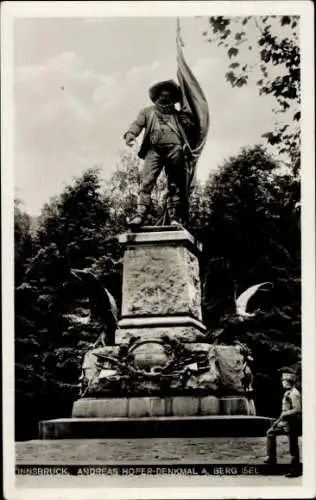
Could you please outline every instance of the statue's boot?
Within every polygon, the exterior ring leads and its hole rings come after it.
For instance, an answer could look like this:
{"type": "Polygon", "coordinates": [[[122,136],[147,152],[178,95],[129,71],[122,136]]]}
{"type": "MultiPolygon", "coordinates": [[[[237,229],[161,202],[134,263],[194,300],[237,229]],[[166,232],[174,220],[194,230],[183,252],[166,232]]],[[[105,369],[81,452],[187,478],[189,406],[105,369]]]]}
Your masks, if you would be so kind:
{"type": "Polygon", "coordinates": [[[178,206],[174,206],[170,207],[169,205],[168,210],[168,212],[170,220],[170,225],[172,225],[176,226],[181,225],[181,219],[179,216],[179,208],[178,206]]]}
{"type": "Polygon", "coordinates": [[[133,227],[137,227],[143,224],[147,214],[148,208],[146,205],[140,204],[139,204],[137,208],[137,213],[135,217],[131,220],[129,222],[129,226],[133,227]]]}

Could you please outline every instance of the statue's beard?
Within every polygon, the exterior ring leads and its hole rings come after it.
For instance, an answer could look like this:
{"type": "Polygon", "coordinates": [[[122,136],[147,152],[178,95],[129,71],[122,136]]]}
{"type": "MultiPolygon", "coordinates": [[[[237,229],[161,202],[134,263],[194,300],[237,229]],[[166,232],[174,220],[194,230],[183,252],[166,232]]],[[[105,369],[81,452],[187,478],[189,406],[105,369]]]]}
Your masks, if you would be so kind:
{"type": "Polygon", "coordinates": [[[156,106],[160,112],[161,111],[163,113],[167,113],[174,112],[175,110],[174,103],[169,100],[165,101],[156,101],[156,106]]]}

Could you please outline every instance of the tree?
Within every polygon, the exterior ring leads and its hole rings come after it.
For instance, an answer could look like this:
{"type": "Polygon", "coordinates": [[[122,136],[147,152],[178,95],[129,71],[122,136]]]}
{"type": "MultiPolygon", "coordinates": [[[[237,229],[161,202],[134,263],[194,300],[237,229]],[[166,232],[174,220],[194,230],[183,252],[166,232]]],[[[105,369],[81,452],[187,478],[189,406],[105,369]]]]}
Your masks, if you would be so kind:
{"type": "Polygon", "coordinates": [[[38,231],[34,244],[35,253],[29,261],[22,281],[16,291],[16,333],[15,337],[16,369],[16,405],[17,431],[23,433],[21,408],[26,405],[33,410],[28,413],[32,422],[45,418],[69,414],[73,400],[78,392],[77,386],[81,368],[83,354],[100,333],[101,325],[93,324],[80,328],[65,316],[69,304],[80,297],[74,293],[75,287],[68,287],[71,280],[70,268],[85,268],[96,269],[105,265],[104,260],[109,254],[107,247],[109,232],[109,207],[102,193],[98,172],[94,169],[90,169],[68,186],[60,196],[52,200],[52,204],[45,206],[39,221],[38,231]]]}
{"type": "Polygon", "coordinates": [[[15,255],[15,282],[16,284],[20,283],[33,251],[33,240],[31,232],[31,223],[29,215],[21,209],[22,204],[21,200],[15,200],[14,205],[14,233],[15,255]]]}
{"type": "Polygon", "coordinates": [[[218,46],[222,46],[226,50],[229,63],[225,78],[234,87],[241,87],[247,84],[253,75],[262,74],[257,79],[256,83],[258,87],[259,94],[272,95],[276,101],[275,113],[285,113],[285,123],[276,125],[274,130],[267,131],[264,135],[270,145],[276,145],[279,153],[286,153],[292,162],[293,172],[297,173],[300,161],[300,59],[299,36],[299,16],[258,16],[236,17],[231,18],[220,16],[209,18],[209,30],[203,33],[211,43],[215,42],[218,46]],[[253,57],[252,53],[256,51],[257,57],[253,57]],[[250,40],[255,38],[255,42],[250,40]]]}
{"type": "MultiPolygon", "coordinates": [[[[295,366],[299,371],[301,334],[300,311],[300,236],[299,183],[295,178],[278,174],[278,163],[259,146],[242,150],[240,154],[225,161],[216,174],[211,175],[205,187],[204,197],[208,202],[208,210],[204,225],[197,229],[197,238],[203,242],[202,266],[203,288],[202,293],[204,320],[208,328],[210,341],[214,340],[214,333],[219,329],[225,330],[219,340],[230,344],[235,337],[244,340],[254,352],[257,389],[259,395],[270,389],[275,396],[274,403],[271,399],[272,410],[277,411],[278,395],[272,388],[278,379],[277,370],[283,366],[295,366]],[[253,299],[249,305],[252,310],[260,308],[259,314],[251,320],[241,322],[231,321],[234,305],[234,294],[238,295],[248,287],[267,280],[273,283],[272,291],[253,299]]],[[[258,411],[265,406],[259,396],[258,411]]]]}
{"type": "Polygon", "coordinates": [[[39,221],[38,236],[38,247],[42,248],[52,243],[57,245],[59,252],[69,261],[69,265],[76,267],[84,267],[90,264],[91,258],[96,258],[102,255],[103,241],[108,237],[110,217],[107,201],[102,195],[98,169],[89,169],[71,185],[67,186],[59,198],[53,200],[50,206],[45,206],[44,211],[39,221]]]}
{"type": "MultiPolygon", "coordinates": [[[[34,296],[34,291],[32,287],[24,283],[25,273],[28,267],[34,252],[34,243],[31,232],[31,223],[29,215],[22,208],[22,200],[15,200],[14,209],[14,237],[15,259],[14,265],[15,271],[15,369],[17,427],[19,427],[18,415],[22,415],[22,409],[34,403],[33,399],[34,393],[40,391],[41,381],[38,368],[38,363],[40,358],[39,343],[37,337],[36,325],[32,309],[34,296]]],[[[27,426],[28,417],[23,413],[24,421],[24,425],[27,426]]]]}

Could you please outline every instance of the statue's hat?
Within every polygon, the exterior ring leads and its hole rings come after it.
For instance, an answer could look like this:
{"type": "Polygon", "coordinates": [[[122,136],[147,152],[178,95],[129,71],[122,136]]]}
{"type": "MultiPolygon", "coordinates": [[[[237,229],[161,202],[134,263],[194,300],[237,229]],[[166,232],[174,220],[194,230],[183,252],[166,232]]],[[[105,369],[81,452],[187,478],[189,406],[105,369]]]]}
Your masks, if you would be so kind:
{"type": "Polygon", "coordinates": [[[151,87],[150,86],[149,93],[150,99],[155,103],[157,99],[161,90],[166,89],[170,91],[171,92],[171,96],[174,103],[180,102],[181,98],[181,91],[179,86],[172,80],[165,80],[167,81],[162,81],[155,84],[151,87]]]}

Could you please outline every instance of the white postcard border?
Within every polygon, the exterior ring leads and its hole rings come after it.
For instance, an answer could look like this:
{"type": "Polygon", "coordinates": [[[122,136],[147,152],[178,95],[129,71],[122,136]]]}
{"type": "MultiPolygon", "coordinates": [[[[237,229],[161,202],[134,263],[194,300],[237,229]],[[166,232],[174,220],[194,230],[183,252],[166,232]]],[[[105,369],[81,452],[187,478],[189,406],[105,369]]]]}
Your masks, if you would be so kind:
{"type": "Polygon", "coordinates": [[[5,497],[9,499],[44,498],[90,499],[105,498],[295,498],[312,498],[316,492],[314,472],[316,468],[315,447],[316,440],[315,425],[316,406],[315,385],[316,349],[315,332],[315,195],[314,162],[315,158],[314,135],[314,48],[313,3],[308,1],[291,1],[177,2],[44,2],[26,2],[7,2],[2,4],[1,32],[2,40],[2,87],[1,91],[2,107],[2,274],[3,346],[3,440],[5,497]],[[13,22],[16,17],[46,17],[159,16],[228,15],[301,15],[302,91],[302,291],[303,403],[303,456],[304,472],[301,487],[277,487],[238,487],[233,486],[176,488],[156,487],[157,482],[150,478],[140,479],[138,487],[118,488],[94,488],[87,491],[82,488],[64,488],[38,489],[16,488],[14,473],[14,326],[13,267],[13,168],[14,154],[13,131],[13,22]]]}

